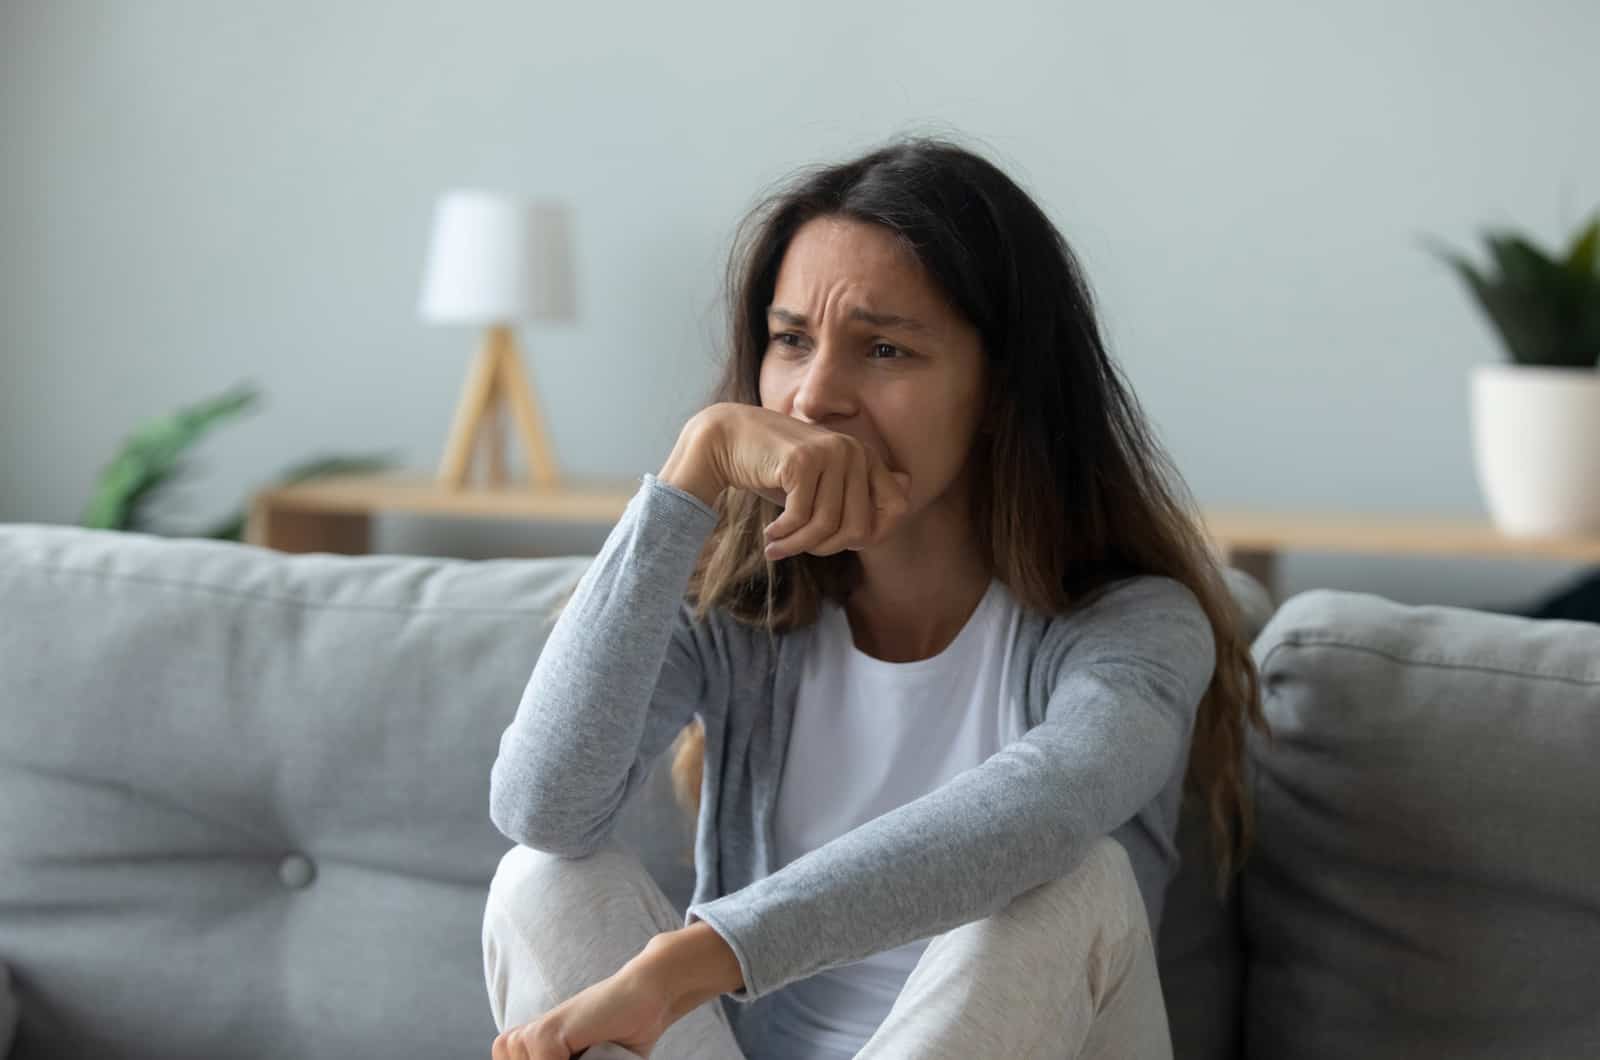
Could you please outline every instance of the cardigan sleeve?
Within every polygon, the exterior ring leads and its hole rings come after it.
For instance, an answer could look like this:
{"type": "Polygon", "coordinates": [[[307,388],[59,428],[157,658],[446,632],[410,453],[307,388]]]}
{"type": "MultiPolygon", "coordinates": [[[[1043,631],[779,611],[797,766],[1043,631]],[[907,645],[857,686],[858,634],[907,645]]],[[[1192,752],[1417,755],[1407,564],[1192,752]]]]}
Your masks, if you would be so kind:
{"type": "Polygon", "coordinates": [[[524,845],[571,858],[593,852],[610,833],[619,810],[646,779],[653,763],[697,712],[703,716],[722,709],[709,698],[726,692],[726,680],[709,680],[708,666],[717,665],[708,624],[695,624],[685,594],[697,558],[716,521],[716,512],[696,497],[649,475],[584,573],[538,655],[514,717],[502,734],[490,777],[490,818],[503,835],[524,845]]]}
{"type": "Polygon", "coordinates": [[[1068,875],[1094,842],[1129,820],[1181,771],[1197,709],[1214,671],[1214,634],[1199,601],[1187,587],[1168,577],[1140,576],[1118,583],[1090,604],[1053,622],[1042,641],[1038,664],[1052,668],[1043,721],[975,767],[958,774],[934,790],[837,837],[767,876],[719,898],[689,906],[685,922],[704,920],[725,939],[738,957],[746,985],[730,997],[748,1003],[790,982],[988,916],[1034,886],[1068,875]]]}

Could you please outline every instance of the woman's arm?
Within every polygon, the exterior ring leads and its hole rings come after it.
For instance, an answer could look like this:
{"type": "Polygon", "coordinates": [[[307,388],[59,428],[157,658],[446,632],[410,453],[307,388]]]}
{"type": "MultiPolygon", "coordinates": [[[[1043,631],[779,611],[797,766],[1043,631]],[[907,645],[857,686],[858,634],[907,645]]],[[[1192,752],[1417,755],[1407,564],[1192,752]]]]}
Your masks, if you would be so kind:
{"type": "Polygon", "coordinates": [[[684,928],[654,936],[632,963],[645,974],[661,984],[665,993],[672,998],[671,1020],[675,1021],[707,1001],[743,988],[744,980],[737,958],[732,949],[708,923],[700,922],[684,928]]]}
{"type": "Polygon", "coordinates": [[[591,853],[610,832],[619,809],[646,778],[653,763],[696,712],[716,715],[724,706],[706,701],[709,687],[726,687],[726,682],[709,682],[703,668],[713,654],[704,643],[710,632],[692,622],[685,592],[699,554],[716,521],[716,512],[696,496],[649,474],[583,576],[540,651],[514,718],[503,733],[490,778],[490,818],[504,835],[522,844],[571,858],[591,853]]]}
{"type": "Polygon", "coordinates": [[[1161,792],[1176,772],[1215,663],[1211,624],[1191,591],[1169,578],[1141,577],[1114,588],[1088,607],[1054,622],[1041,646],[1039,663],[1054,674],[1044,721],[1015,742],[922,797],[857,827],[741,890],[688,908],[689,920],[710,922],[737,953],[746,983],[734,999],[750,1001],[800,978],[990,915],[1030,888],[1066,875],[1080,862],[1091,843],[1127,822],[1161,792]]]}

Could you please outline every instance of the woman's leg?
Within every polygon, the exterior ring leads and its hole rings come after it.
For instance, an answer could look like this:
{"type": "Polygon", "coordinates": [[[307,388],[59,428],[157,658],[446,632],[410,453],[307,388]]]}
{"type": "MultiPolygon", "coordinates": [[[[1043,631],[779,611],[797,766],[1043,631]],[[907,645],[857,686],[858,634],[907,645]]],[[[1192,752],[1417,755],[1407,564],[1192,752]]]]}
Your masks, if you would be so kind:
{"type": "MultiPolygon", "coordinates": [[[[494,1022],[501,1031],[533,1020],[586,987],[615,973],[642,949],[653,935],[682,927],[680,916],[636,856],[613,845],[581,859],[563,859],[520,845],[506,852],[493,878],[486,903],[482,935],[486,981],[494,1022]]],[[[674,1023],[656,1044],[651,1060],[744,1060],[719,1001],[713,999],[674,1023]]],[[[584,1057],[599,1060],[635,1058],[633,1053],[616,1045],[589,1049],[584,1057]]]]}
{"type": "Polygon", "coordinates": [[[1173,1053],[1146,910],[1122,845],[1107,836],[1094,844],[1081,865],[1066,877],[1024,892],[998,913],[948,931],[929,943],[885,1020],[857,1056],[857,1060],[891,1057],[1028,1060],[1170,1060],[1173,1053]]]}

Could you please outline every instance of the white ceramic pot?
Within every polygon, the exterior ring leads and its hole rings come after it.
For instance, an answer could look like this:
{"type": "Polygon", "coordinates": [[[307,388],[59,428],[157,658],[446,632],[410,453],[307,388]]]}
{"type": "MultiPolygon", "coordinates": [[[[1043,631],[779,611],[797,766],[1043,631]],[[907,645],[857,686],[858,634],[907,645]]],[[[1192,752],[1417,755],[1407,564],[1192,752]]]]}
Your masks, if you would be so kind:
{"type": "Polygon", "coordinates": [[[1532,536],[1600,533],[1600,370],[1494,364],[1475,367],[1471,382],[1472,433],[1478,481],[1494,524],[1507,535],[1532,536]]]}

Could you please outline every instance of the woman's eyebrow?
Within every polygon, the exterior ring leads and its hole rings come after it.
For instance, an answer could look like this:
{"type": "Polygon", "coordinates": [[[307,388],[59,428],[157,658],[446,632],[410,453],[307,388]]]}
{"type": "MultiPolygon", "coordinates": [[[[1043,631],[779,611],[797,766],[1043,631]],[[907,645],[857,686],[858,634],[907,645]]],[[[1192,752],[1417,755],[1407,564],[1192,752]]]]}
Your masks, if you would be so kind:
{"type": "MultiPolygon", "coordinates": [[[[849,317],[854,320],[859,320],[880,327],[897,327],[911,331],[929,333],[932,329],[916,319],[896,314],[878,313],[859,307],[850,310],[849,317]]],[[[768,316],[790,326],[805,327],[810,323],[805,315],[783,307],[771,306],[768,310],[768,316]]]]}

